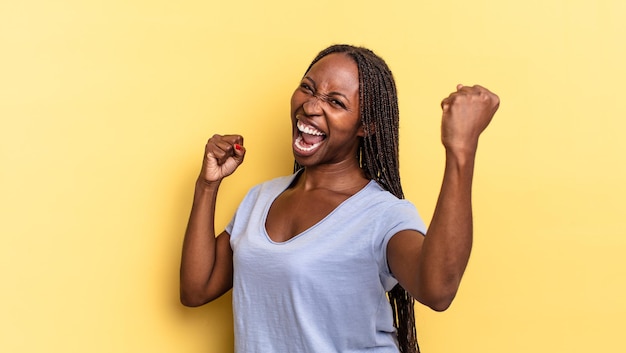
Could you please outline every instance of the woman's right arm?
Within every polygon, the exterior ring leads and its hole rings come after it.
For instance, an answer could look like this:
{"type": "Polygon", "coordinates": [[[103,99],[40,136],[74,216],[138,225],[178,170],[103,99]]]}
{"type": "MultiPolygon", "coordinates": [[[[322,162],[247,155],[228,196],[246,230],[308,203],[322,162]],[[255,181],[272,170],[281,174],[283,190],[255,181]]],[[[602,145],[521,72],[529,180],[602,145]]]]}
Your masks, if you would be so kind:
{"type": "Polygon", "coordinates": [[[216,239],[214,223],[215,207],[219,186],[223,178],[233,173],[242,162],[245,154],[242,137],[238,135],[214,135],[206,144],[202,170],[196,182],[192,208],[183,244],[180,273],[180,298],[183,305],[190,306],[199,306],[218,298],[232,287],[232,252],[229,241],[229,234],[223,231],[216,239]]]}

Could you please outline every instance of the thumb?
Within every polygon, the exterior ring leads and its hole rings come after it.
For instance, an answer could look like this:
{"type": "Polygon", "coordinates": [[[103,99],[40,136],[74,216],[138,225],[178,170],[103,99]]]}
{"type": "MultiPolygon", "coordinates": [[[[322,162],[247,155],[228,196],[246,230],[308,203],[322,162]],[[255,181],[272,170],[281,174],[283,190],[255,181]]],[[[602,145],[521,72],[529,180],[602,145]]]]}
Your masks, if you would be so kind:
{"type": "Polygon", "coordinates": [[[443,99],[441,103],[441,107],[443,112],[445,113],[449,110],[450,106],[450,97],[443,99]]]}

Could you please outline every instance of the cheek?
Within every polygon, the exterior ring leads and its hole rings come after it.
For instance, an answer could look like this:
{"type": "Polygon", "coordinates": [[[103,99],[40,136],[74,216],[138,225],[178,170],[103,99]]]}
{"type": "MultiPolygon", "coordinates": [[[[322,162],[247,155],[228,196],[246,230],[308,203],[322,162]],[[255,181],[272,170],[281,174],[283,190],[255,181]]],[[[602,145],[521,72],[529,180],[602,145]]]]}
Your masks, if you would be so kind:
{"type": "Polygon", "coordinates": [[[344,117],[343,122],[346,130],[350,131],[351,133],[355,133],[358,135],[363,132],[363,127],[359,114],[349,113],[344,117]]]}
{"type": "Polygon", "coordinates": [[[298,90],[300,89],[296,89],[293,93],[291,97],[290,104],[291,102],[291,112],[294,113],[298,108],[298,107],[302,105],[302,93],[298,90]]]}

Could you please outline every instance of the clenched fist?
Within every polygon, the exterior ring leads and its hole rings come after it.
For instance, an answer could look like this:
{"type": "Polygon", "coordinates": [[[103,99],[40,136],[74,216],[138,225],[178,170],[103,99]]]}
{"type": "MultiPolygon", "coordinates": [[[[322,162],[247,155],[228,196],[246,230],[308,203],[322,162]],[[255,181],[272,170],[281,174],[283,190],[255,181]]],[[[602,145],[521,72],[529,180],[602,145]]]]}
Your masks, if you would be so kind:
{"type": "Polygon", "coordinates": [[[200,178],[207,183],[219,182],[224,178],[232,174],[243,161],[245,154],[245,150],[243,146],[243,137],[239,135],[216,135],[209,139],[205,147],[205,153],[200,178]]]}
{"type": "Polygon", "coordinates": [[[472,86],[468,86],[458,85],[456,91],[451,94],[441,102],[443,112],[442,123],[442,142],[448,151],[457,152],[464,152],[475,153],[480,135],[489,124],[499,106],[500,101],[498,96],[483,87],[478,85],[472,86]]]}

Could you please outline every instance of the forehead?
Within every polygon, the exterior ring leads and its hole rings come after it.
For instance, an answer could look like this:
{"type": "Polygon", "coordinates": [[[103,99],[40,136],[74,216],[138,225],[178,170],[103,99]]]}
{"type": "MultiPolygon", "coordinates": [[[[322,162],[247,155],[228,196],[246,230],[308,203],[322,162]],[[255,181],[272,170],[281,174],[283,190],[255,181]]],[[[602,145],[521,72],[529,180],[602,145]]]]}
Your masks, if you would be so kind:
{"type": "Polygon", "coordinates": [[[333,53],[324,57],[314,64],[305,76],[315,81],[319,89],[328,86],[327,88],[339,89],[351,91],[355,90],[358,91],[359,84],[358,73],[358,68],[354,60],[345,54],[341,53],[333,53]]]}

